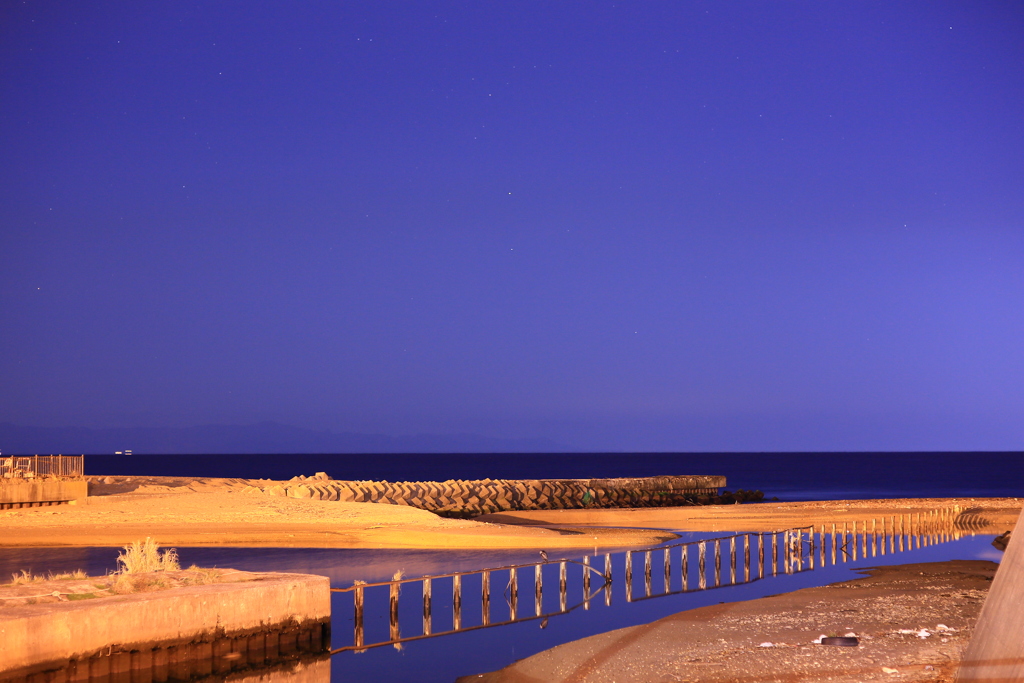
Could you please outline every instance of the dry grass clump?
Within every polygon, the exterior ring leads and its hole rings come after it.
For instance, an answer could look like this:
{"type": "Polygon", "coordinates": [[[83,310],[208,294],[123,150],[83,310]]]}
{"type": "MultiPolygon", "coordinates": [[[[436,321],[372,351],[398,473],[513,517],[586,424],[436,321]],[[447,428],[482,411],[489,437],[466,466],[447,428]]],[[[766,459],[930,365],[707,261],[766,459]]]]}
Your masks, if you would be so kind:
{"type": "Polygon", "coordinates": [[[32,583],[38,583],[46,581],[68,579],[83,579],[88,578],[86,573],[79,569],[72,572],[54,573],[49,571],[47,575],[35,575],[27,570],[23,570],[19,573],[12,574],[11,585],[20,585],[32,583]]]}
{"type": "Polygon", "coordinates": [[[125,546],[117,559],[118,569],[115,573],[116,577],[111,588],[114,593],[122,594],[153,590],[170,587],[170,583],[163,577],[154,573],[180,570],[179,560],[175,549],[169,549],[161,553],[155,541],[148,537],[143,541],[135,541],[125,546]]]}
{"type": "Polygon", "coordinates": [[[117,557],[118,569],[116,573],[120,575],[135,574],[162,571],[174,571],[181,570],[176,550],[172,548],[161,553],[155,541],[148,537],[143,541],[136,541],[124,547],[123,552],[117,557]]]}
{"type": "Polygon", "coordinates": [[[220,571],[215,568],[201,568],[193,564],[186,570],[188,573],[182,577],[182,581],[183,585],[206,585],[219,582],[220,571]]]}

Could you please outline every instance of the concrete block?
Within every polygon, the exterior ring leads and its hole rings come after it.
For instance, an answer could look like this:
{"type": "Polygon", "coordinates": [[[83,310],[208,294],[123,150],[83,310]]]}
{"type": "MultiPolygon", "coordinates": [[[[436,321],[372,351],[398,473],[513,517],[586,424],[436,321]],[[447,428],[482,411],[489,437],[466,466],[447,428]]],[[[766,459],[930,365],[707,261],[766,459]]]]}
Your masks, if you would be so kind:
{"type": "Polygon", "coordinates": [[[0,505],[11,503],[29,503],[53,501],[61,501],[84,500],[88,494],[88,483],[84,480],[35,478],[37,479],[0,479],[0,505]]]}
{"type": "MultiPolygon", "coordinates": [[[[184,643],[202,640],[212,633],[249,633],[289,624],[322,623],[330,619],[329,581],[326,577],[296,574],[266,574],[267,578],[246,582],[198,586],[64,603],[49,603],[9,607],[0,612],[0,672],[73,659],[83,664],[95,654],[110,648],[127,650],[149,648],[162,642],[184,643]]],[[[154,651],[154,670],[169,666],[167,648],[154,651]]],[[[103,670],[100,676],[109,676],[110,657],[92,658],[92,664],[103,670]]]]}

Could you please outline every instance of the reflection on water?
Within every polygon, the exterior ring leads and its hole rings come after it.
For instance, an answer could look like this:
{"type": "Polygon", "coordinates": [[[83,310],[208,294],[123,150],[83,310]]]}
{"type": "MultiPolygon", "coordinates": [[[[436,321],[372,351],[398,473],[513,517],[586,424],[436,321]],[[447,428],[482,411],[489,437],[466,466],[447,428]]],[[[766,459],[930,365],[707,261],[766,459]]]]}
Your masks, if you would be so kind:
{"type": "MultiPolygon", "coordinates": [[[[451,681],[460,676],[494,670],[558,644],[618,628],[646,623],[680,611],[711,604],[744,600],[857,578],[857,569],[881,565],[966,559],[1000,560],[1001,554],[991,546],[992,535],[981,535],[884,555],[848,557],[846,563],[831,564],[831,552],[824,569],[819,555],[816,571],[768,576],[764,580],[703,591],[670,594],[637,601],[647,591],[642,559],[627,598],[625,553],[613,553],[613,580],[606,605],[603,593],[588,610],[578,608],[548,621],[536,620],[406,643],[398,650],[388,647],[334,655],[329,674],[332,681],[451,681]]],[[[312,573],[329,576],[334,587],[349,587],[355,579],[371,582],[388,580],[400,568],[410,577],[536,562],[536,551],[462,551],[234,548],[178,548],[183,564],[212,565],[250,570],[312,573]]],[[[84,569],[94,575],[114,569],[117,549],[105,548],[0,549],[0,577],[27,568],[39,573],[84,569]]],[[[352,593],[332,594],[332,648],[353,643],[352,593]]],[[[366,638],[389,639],[390,630],[387,588],[374,595],[366,591],[366,638]]],[[[451,580],[434,585],[432,627],[437,632],[454,626],[453,592],[451,580]]],[[[402,633],[413,633],[422,628],[421,596],[417,590],[407,590],[400,595],[399,625],[402,633]]],[[[506,578],[494,578],[492,608],[508,610],[506,578]]],[[[464,600],[461,618],[468,624],[483,619],[480,599],[464,600]]],[[[567,576],[566,589],[571,595],[583,595],[582,573],[571,573],[567,576]]],[[[543,593],[541,610],[559,612],[558,589],[543,593]]],[[[466,595],[480,593],[480,578],[464,579],[461,586],[466,595]]],[[[558,587],[557,565],[548,565],[545,583],[558,587]]],[[[581,559],[583,554],[548,552],[552,559],[581,559]]],[[[683,542],[710,538],[713,534],[683,534],[683,542]]],[[[726,554],[722,577],[727,576],[732,564],[726,554]]],[[[535,610],[531,585],[526,610],[535,610]]],[[[328,675],[318,669],[318,683],[328,675]]]]}
{"type": "Polygon", "coordinates": [[[286,664],[240,672],[234,675],[211,677],[210,683],[217,681],[223,681],[227,683],[331,683],[332,662],[330,656],[320,656],[315,658],[304,659],[286,664]]]}

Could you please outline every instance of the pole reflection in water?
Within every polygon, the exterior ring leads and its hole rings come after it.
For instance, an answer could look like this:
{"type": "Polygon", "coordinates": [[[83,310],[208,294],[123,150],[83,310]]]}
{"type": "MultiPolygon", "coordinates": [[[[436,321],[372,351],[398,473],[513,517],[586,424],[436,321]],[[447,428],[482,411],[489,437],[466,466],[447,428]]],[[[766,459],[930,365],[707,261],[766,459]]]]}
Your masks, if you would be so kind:
{"type": "MultiPolygon", "coordinates": [[[[605,605],[611,606],[612,554],[605,554],[603,573],[592,566],[592,557],[548,559],[539,562],[374,583],[361,583],[332,591],[351,594],[354,635],[352,644],[337,648],[332,652],[359,651],[382,646],[525,621],[540,620],[543,627],[551,617],[569,613],[579,607],[589,611],[592,599],[602,591],[605,605]],[[402,583],[422,583],[422,626],[419,633],[403,636],[399,624],[399,606],[402,583]],[[366,591],[388,590],[388,637],[367,641],[365,630],[367,622],[366,591]],[[450,628],[436,627],[432,618],[432,585],[441,579],[452,581],[452,619],[450,628]],[[508,620],[498,622],[491,621],[491,572],[507,570],[509,579],[502,596],[508,607],[508,620]],[[533,615],[525,616],[518,613],[518,569],[533,568],[533,615]],[[480,611],[466,623],[462,598],[465,580],[479,581],[481,594],[480,611]],[[557,565],[557,603],[546,609],[543,585],[547,565],[557,565]],[[570,564],[580,576],[578,600],[570,598],[569,581],[570,564]]],[[[629,550],[622,553],[626,602],[631,602],[690,592],[692,578],[689,557],[690,547],[697,546],[696,591],[705,591],[723,587],[721,572],[724,554],[728,552],[729,581],[724,586],[741,585],[778,576],[780,559],[784,575],[802,573],[872,557],[890,554],[959,539],[964,534],[956,523],[961,510],[956,508],[920,515],[873,519],[854,521],[852,531],[845,521],[841,533],[833,523],[829,533],[823,523],[815,536],[815,527],[796,528],[775,532],[734,534],[729,536],[661,546],[662,579],[657,593],[652,583],[654,548],[639,551],[629,550]],[[643,553],[643,588],[641,596],[634,591],[634,560],[637,552],[643,553]],[[678,549],[680,579],[673,579],[673,557],[678,549]],[[713,581],[709,583],[708,549],[713,555],[713,581]],[[756,556],[750,550],[756,536],[756,556]],[[770,572],[765,570],[766,559],[770,565],[770,572]]]]}

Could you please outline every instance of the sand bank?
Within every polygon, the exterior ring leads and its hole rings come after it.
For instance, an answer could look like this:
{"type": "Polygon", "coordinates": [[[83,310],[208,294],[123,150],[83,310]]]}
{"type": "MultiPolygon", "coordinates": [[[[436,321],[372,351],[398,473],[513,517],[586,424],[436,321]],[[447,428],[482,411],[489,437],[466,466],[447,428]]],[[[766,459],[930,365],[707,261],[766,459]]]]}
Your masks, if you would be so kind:
{"type": "Polygon", "coordinates": [[[91,497],[75,505],[0,511],[0,546],[120,546],[149,536],[164,546],[302,547],[341,548],[581,548],[645,545],[676,537],[666,532],[641,530],[559,529],[513,526],[441,518],[429,512],[405,506],[367,503],[346,503],[274,497],[240,492],[238,485],[220,485],[208,481],[173,487],[145,484],[127,492],[91,497]]]}
{"type": "Polygon", "coordinates": [[[789,502],[774,502],[736,505],[627,509],[586,509],[506,512],[480,516],[477,520],[510,524],[533,525],[607,526],[713,532],[768,531],[800,527],[862,522],[907,514],[925,514],[936,509],[958,506],[964,510],[960,520],[963,528],[984,533],[1000,533],[1013,528],[1024,504],[1023,498],[918,498],[907,499],[789,502]]]}
{"type": "Polygon", "coordinates": [[[951,681],[960,656],[965,647],[998,564],[982,561],[954,561],[885,567],[870,570],[867,578],[744,602],[714,605],[682,612],[645,625],[617,630],[557,646],[492,673],[458,679],[462,682],[505,683],[628,681],[684,681],[753,683],[815,681],[862,683],[873,681],[951,681]],[[859,647],[835,647],[811,643],[821,635],[844,635],[854,632],[860,641],[859,647]]]}
{"type": "Polygon", "coordinates": [[[713,531],[769,531],[800,526],[836,523],[927,511],[956,504],[968,511],[962,517],[978,531],[997,533],[1013,528],[1024,499],[905,499],[862,501],[835,501],[662,508],[525,511],[482,516],[473,521],[448,519],[409,506],[368,503],[349,503],[268,496],[254,491],[250,480],[155,477],[92,478],[89,485],[90,497],[77,505],[0,511],[0,546],[118,546],[150,536],[163,545],[190,546],[366,548],[601,548],[649,545],[675,537],[672,530],[713,531]]]}

